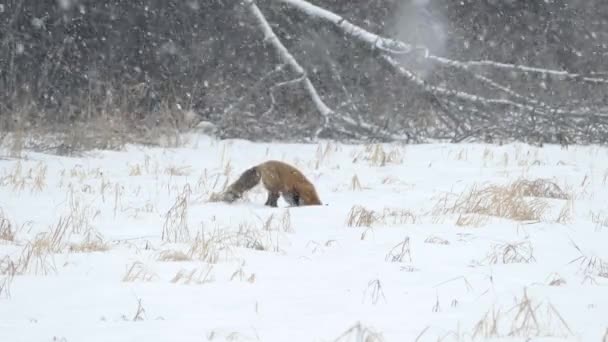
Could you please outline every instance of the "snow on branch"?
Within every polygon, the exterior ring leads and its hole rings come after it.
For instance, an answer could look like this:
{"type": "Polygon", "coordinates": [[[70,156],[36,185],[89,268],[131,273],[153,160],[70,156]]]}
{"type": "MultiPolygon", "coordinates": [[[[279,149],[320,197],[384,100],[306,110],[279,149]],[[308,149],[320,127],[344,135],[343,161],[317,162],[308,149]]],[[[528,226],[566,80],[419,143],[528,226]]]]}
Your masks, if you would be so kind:
{"type": "Polygon", "coordinates": [[[316,108],[323,118],[323,123],[314,134],[316,138],[324,128],[326,128],[329,123],[329,116],[334,112],[322,100],[303,67],[298,62],[295,58],[283,44],[274,32],[263,14],[253,0],[246,0],[245,2],[253,16],[257,19],[258,23],[264,34],[265,40],[269,42],[277,51],[281,59],[295,71],[297,75],[301,76],[307,91],[311,98],[316,108]]]}
{"type": "Polygon", "coordinates": [[[264,15],[256,4],[254,0],[245,0],[245,4],[256,19],[260,27],[264,34],[264,40],[270,43],[278,53],[283,62],[293,70],[297,75],[296,79],[278,84],[270,88],[271,106],[263,115],[264,116],[274,109],[275,102],[272,90],[278,87],[300,81],[304,83],[307,91],[319,113],[321,114],[323,121],[314,134],[315,140],[325,130],[329,130],[338,133],[344,134],[347,132],[359,131],[359,135],[374,135],[393,140],[405,140],[409,138],[405,135],[396,135],[372,124],[356,121],[344,113],[338,113],[325,104],[312,83],[305,70],[296,59],[282,43],[278,36],[275,34],[264,15]]]}
{"type": "Polygon", "coordinates": [[[383,37],[368,31],[358,26],[351,23],[342,17],[332,12],[304,0],[275,0],[295,7],[312,17],[331,22],[345,33],[387,53],[396,54],[405,54],[421,50],[424,58],[444,65],[449,66],[463,70],[469,70],[474,67],[491,67],[499,69],[505,69],[518,71],[526,73],[536,73],[548,76],[560,77],[565,79],[578,80],[591,83],[599,83],[608,84],[608,79],[596,77],[590,77],[579,74],[564,71],[497,62],[488,60],[476,61],[459,61],[433,55],[429,51],[426,47],[407,44],[398,40],[383,37]]]}

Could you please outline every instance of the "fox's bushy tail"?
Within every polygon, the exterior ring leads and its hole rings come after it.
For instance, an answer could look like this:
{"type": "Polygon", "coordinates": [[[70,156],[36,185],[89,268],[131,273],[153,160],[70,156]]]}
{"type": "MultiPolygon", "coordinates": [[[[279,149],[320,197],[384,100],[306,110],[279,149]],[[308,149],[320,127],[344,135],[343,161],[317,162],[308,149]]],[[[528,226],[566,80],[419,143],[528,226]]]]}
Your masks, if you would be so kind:
{"type": "Polygon", "coordinates": [[[224,197],[223,195],[225,201],[232,202],[242,197],[243,193],[251,189],[256,186],[260,182],[261,178],[261,174],[256,165],[255,167],[250,168],[243,172],[237,180],[227,187],[227,188],[224,192],[224,197]]]}

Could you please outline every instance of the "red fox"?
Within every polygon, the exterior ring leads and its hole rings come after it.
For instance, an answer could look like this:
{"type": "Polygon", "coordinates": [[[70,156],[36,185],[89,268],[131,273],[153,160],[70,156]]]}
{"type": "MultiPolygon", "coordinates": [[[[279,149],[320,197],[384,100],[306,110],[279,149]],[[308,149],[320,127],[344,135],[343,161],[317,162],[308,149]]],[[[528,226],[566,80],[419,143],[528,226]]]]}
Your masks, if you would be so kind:
{"type": "Polygon", "coordinates": [[[233,183],[221,194],[212,196],[212,200],[218,200],[228,202],[232,202],[242,197],[243,193],[255,187],[261,180],[263,185],[269,193],[265,205],[273,207],[277,207],[277,201],[280,195],[290,206],[322,205],[318,195],[314,186],[298,169],[284,162],[274,160],[270,160],[245,170],[237,180],[233,183]]]}

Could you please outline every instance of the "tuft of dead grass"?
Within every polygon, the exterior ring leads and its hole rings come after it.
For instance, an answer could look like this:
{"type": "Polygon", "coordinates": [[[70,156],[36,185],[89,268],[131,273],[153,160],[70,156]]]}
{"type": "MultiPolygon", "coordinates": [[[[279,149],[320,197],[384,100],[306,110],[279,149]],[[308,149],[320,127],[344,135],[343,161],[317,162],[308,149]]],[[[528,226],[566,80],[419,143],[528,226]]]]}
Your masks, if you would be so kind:
{"type": "Polygon", "coordinates": [[[291,232],[295,232],[291,222],[291,217],[289,209],[283,211],[283,214],[277,218],[274,213],[269,216],[263,223],[262,228],[267,231],[274,231],[291,232]]]}
{"type": "Polygon", "coordinates": [[[486,255],[485,261],[490,264],[500,264],[523,263],[528,263],[535,262],[535,259],[533,255],[533,246],[529,241],[525,240],[524,241],[509,243],[502,243],[493,245],[492,250],[486,255]]]}
{"type": "Polygon", "coordinates": [[[595,224],[595,230],[598,231],[608,228],[608,215],[607,215],[603,212],[591,212],[590,215],[592,223],[595,224]]]}
{"type": "Polygon", "coordinates": [[[478,322],[473,329],[472,338],[475,339],[480,338],[486,340],[491,338],[510,337],[520,337],[524,338],[541,337],[568,337],[573,335],[572,331],[567,323],[554,306],[548,302],[542,302],[538,303],[530,298],[525,288],[522,298],[515,298],[515,304],[513,307],[506,309],[492,307],[478,322]]]}
{"type": "Polygon", "coordinates": [[[382,298],[386,303],[386,298],[383,290],[382,285],[379,279],[375,279],[368,282],[368,285],[364,292],[363,297],[364,295],[364,300],[369,297],[374,305],[377,304],[382,298]]]}
{"type": "Polygon", "coordinates": [[[91,228],[85,235],[82,241],[75,243],[70,244],[69,251],[75,253],[84,253],[101,252],[108,251],[110,248],[109,244],[105,242],[103,235],[96,231],[91,228]]]}
{"type": "Polygon", "coordinates": [[[404,240],[392,248],[387,254],[384,261],[403,263],[405,258],[407,262],[412,262],[411,250],[410,245],[410,239],[407,235],[404,240]]]}
{"type": "Polygon", "coordinates": [[[178,271],[174,277],[169,281],[172,283],[187,285],[193,284],[200,285],[212,282],[214,279],[212,273],[213,265],[202,268],[195,268],[189,271],[183,269],[178,271]]]}
{"type": "Polygon", "coordinates": [[[432,244],[449,245],[450,243],[449,241],[440,237],[431,235],[432,236],[428,236],[424,241],[426,243],[432,244]]]}
{"type": "Polygon", "coordinates": [[[190,240],[190,235],[188,225],[187,223],[188,205],[191,193],[192,193],[189,184],[186,184],[183,188],[182,192],[178,195],[172,207],[167,212],[165,215],[165,220],[163,225],[161,239],[167,242],[186,242],[190,240]]]}
{"type": "Polygon", "coordinates": [[[558,274],[556,273],[554,273],[550,275],[547,280],[547,284],[550,286],[562,286],[566,284],[567,283],[565,279],[558,274]]]}
{"type": "Polygon", "coordinates": [[[456,221],[456,225],[460,227],[480,227],[484,225],[488,222],[488,217],[483,215],[477,214],[459,214],[459,215],[456,221]]]}
{"type": "Polygon", "coordinates": [[[357,322],[338,337],[332,341],[337,342],[359,341],[364,342],[384,342],[384,337],[373,329],[365,326],[358,322],[357,322]]]}
{"type": "Polygon", "coordinates": [[[10,186],[14,192],[20,192],[29,188],[31,193],[41,192],[46,187],[47,165],[41,162],[37,163],[37,165],[26,170],[21,162],[22,161],[17,161],[12,169],[0,178],[0,186],[10,186]]]}
{"type": "Polygon", "coordinates": [[[5,256],[4,258],[0,259],[0,298],[10,298],[11,294],[11,285],[14,277],[18,272],[16,264],[12,260],[9,256],[5,256]]]}
{"type": "Polygon", "coordinates": [[[367,161],[370,165],[374,166],[378,166],[382,167],[388,164],[403,164],[403,157],[401,152],[398,147],[394,147],[389,151],[385,151],[385,150],[382,144],[372,144],[365,146],[363,151],[356,153],[353,159],[353,163],[357,163],[359,160],[363,160],[367,161]]]}
{"type": "Polygon", "coordinates": [[[210,264],[214,264],[221,260],[222,256],[226,256],[229,255],[234,244],[232,236],[217,229],[209,233],[202,231],[198,233],[192,242],[186,255],[191,259],[199,260],[210,264]]]}
{"type": "Polygon", "coordinates": [[[15,229],[13,228],[13,224],[6,218],[4,216],[0,210],[0,240],[8,241],[13,242],[15,239],[15,229]]]}
{"type": "Polygon", "coordinates": [[[586,253],[573,241],[571,243],[575,249],[579,252],[579,257],[574,259],[569,263],[574,263],[578,262],[579,267],[579,271],[586,277],[591,277],[598,276],[604,278],[608,278],[608,262],[604,260],[600,257],[586,253]]]}
{"type": "Polygon", "coordinates": [[[157,259],[158,261],[169,262],[178,262],[187,261],[191,260],[191,257],[186,253],[182,251],[176,250],[162,250],[158,255],[157,259]]]}
{"type": "Polygon", "coordinates": [[[475,186],[459,195],[455,199],[450,201],[447,196],[439,200],[432,212],[435,216],[446,214],[460,214],[457,224],[463,226],[481,222],[476,219],[461,215],[472,214],[500,217],[518,221],[540,221],[549,206],[542,198],[561,199],[569,199],[569,196],[554,183],[543,179],[538,179],[533,181],[519,180],[507,185],[491,185],[480,189],[475,186]]]}
{"type": "Polygon", "coordinates": [[[356,205],[351,208],[348,214],[346,222],[347,226],[352,227],[370,227],[373,225],[390,225],[413,224],[417,222],[417,216],[409,210],[405,209],[385,208],[380,212],[368,209],[360,205],[356,205]]]}
{"type": "Polygon", "coordinates": [[[135,261],[128,267],[126,272],[122,279],[123,282],[131,282],[140,281],[149,282],[157,278],[157,275],[146,267],[143,263],[139,261],[135,261]]]}

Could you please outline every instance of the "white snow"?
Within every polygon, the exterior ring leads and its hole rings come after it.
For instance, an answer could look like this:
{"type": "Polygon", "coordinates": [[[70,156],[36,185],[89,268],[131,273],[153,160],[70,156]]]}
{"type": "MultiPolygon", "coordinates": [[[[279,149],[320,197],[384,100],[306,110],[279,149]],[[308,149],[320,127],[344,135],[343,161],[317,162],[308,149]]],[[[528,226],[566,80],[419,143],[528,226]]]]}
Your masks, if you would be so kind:
{"type": "Polygon", "coordinates": [[[521,341],[605,341],[608,324],[608,207],[608,148],[594,146],[561,148],[557,146],[449,144],[356,146],[325,142],[318,144],[263,144],[238,140],[218,141],[208,137],[191,135],[188,143],[180,148],[127,147],[124,151],[92,151],[81,157],[61,157],[25,151],[22,159],[0,159],[0,207],[4,219],[0,232],[0,285],[5,284],[0,296],[0,341],[380,341],[459,341],[480,340],[521,341]],[[519,221],[501,217],[447,214],[433,211],[450,194],[462,194],[472,186],[503,185],[518,179],[536,180],[551,179],[570,195],[572,199],[539,198],[548,208],[539,220],[519,221]],[[206,199],[247,168],[268,159],[280,159],[298,166],[315,185],[325,206],[290,208],[281,200],[278,208],[264,207],[265,194],[259,186],[236,204],[208,203],[206,199]],[[350,227],[346,221],[353,206],[396,214],[365,227],[350,227]],[[193,244],[196,248],[189,261],[162,261],[173,250],[187,254],[193,244]],[[514,245],[518,263],[492,262],[492,257],[511,259],[507,243],[514,245]],[[66,233],[52,237],[40,233],[56,230],[61,221],[66,233]],[[77,250],[94,244],[107,246],[87,253],[77,250]],[[33,251],[27,268],[21,267],[29,251],[33,251]],[[6,234],[9,221],[14,239],[6,234]],[[10,279],[11,262],[16,274],[10,279]],[[476,222],[462,224],[466,217],[476,222]]]}

